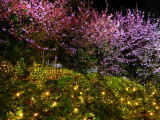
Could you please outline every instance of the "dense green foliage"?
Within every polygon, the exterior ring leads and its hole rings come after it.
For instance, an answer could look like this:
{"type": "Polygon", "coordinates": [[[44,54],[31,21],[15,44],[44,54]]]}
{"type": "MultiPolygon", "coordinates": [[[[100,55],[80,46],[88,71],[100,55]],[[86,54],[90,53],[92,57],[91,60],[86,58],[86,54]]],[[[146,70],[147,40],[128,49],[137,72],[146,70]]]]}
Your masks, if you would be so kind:
{"type": "Polygon", "coordinates": [[[59,69],[52,67],[44,67],[38,66],[25,69],[23,63],[19,62],[16,66],[12,66],[9,62],[3,61],[0,66],[1,72],[0,87],[0,91],[1,101],[0,106],[1,115],[0,119],[44,119],[42,120],[49,119],[85,119],[103,120],[110,119],[138,119],[142,118],[149,119],[159,119],[160,115],[160,90],[156,89],[152,84],[148,84],[148,88],[136,83],[137,82],[132,82],[124,78],[107,76],[102,80],[98,79],[97,73],[88,74],[85,76],[79,73],[63,68],[59,69]],[[28,73],[28,75],[25,74],[28,73]]]}

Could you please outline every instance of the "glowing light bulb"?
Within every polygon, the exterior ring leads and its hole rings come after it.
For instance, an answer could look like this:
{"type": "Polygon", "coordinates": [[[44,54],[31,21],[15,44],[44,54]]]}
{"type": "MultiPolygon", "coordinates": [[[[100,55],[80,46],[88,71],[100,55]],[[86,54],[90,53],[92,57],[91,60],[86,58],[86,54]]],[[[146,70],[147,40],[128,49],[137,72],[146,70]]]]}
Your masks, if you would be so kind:
{"type": "Polygon", "coordinates": [[[19,91],[17,94],[16,92],[16,96],[19,97],[20,95],[19,91]]]}
{"type": "Polygon", "coordinates": [[[122,101],[125,99],[121,98],[119,99],[122,101]]]}
{"type": "Polygon", "coordinates": [[[105,92],[100,93],[103,95],[105,95],[105,92]]]}
{"type": "Polygon", "coordinates": [[[38,116],[39,113],[34,113],[35,118],[37,116],[38,116]]]}
{"type": "Polygon", "coordinates": [[[74,112],[78,112],[78,108],[74,108],[74,112]]]}
{"type": "Polygon", "coordinates": [[[136,101],[135,105],[139,105],[138,101],[137,103],[136,101]]]}
{"type": "Polygon", "coordinates": [[[83,120],[87,120],[87,117],[84,117],[83,120]]]}
{"type": "Polygon", "coordinates": [[[152,92],[153,96],[155,93],[156,92],[152,92]]]}
{"type": "Polygon", "coordinates": [[[74,90],[77,90],[78,88],[77,84],[74,88],[74,90]]]}
{"type": "Polygon", "coordinates": [[[45,94],[48,96],[49,94],[48,90],[45,94]]]}
{"type": "Polygon", "coordinates": [[[153,114],[151,111],[150,115],[152,116],[153,114]]]}
{"type": "Polygon", "coordinates": [[[126,90],[127,91],[130,89],[127,87],[126,90]]]}
{"type": "Polygon", "coordinates": [[[133,91],[136,91],[136,88],[133,88],[133,91]]]}
{"type": "Polygon", "coordinates": [[[57,102],[53,102],[52,107],[53,107],[57,106],[57,102]]]}
{"type": "Polygon", "coordinates": [[[20,113],[19,116],[22,117],[23,117],[23,113],[20,113]]]}
{"type": "Polygon", "coordinates": [[[160,107],[156,106],[156,110],[157,109],[160,107]]]}
{"type": "Polygon", "coordinates": [[[153,105],[156,105],[155,101],[154,103],[153,101],[153,105]]]}
{"type": "Polygon", "coordinates": [[[130,101],[126,102],[129,104],[130,104],[130,101]]]}

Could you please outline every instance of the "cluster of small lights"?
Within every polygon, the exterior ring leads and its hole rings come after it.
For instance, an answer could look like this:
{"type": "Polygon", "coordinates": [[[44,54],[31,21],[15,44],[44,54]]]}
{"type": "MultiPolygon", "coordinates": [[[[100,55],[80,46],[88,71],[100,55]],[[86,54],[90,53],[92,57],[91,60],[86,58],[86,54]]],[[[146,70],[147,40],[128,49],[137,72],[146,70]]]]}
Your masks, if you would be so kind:
{"type": "Polygon", "coordinates": [[[2,71],[7,74],[11,73],[12,71],[13,73],[13,67],[10,62],[4,61],[3,60],[1,64],[0,62],[0,71],[2,71]]]}
{"type": "MultiPolygon", "coordinates": [[[[125,96],[121,96],[121,98],[119,99],[121,102],[121,104],[126,104],[127,102],[128,106],[135,105],[137,107],[141,105],[140,102],[140,101],[144,99],[141,98],[142,99],[137,99],[135,103],[135,101],[132,101],[129,99],[131,98],[127,99],[131,101],[126,101],[124,100],[126,100],[125,96]]],[[[125,90],[131,93],[136,91],[139,89],[136,87],[132,87],[132,90],[131,87],[126,87],[125,90]]],[[[80,99],[81,103],[84,103],[84,98],[85,92],[84,94],[81,90],[79,93],[81,95],[77,97],[80,99]]],[[[79,86],[78,85],[74,85],[70,84],[70,87],[73,87],[73,90],[78,92],[79,88],[78,90],[79,86]]],[[[152,102],[152,106],[153,104],[155,109],[159,109],[159,106],[157,104],[159,103],[156,103],[156,100],[153,100],[152,102]]],[[[50,92],[49,91],[45,91],[47,92],[42,93],[42,97],[49,96],[50,96],[50,92]]],[[[53,102],[50,107],[54,107],[57,106],[57,102],[56,102],[57,100],[53,102]]],[[[22,93],[20,92],[19,92],[15,93],[16,98],[17,97],[20,97],[22,93]]],[[[113,103],[114,100],[109,99],[106,103],[105,101],[106,104],[111,103],[113,103]]],[[[73,111],[75,113],[77,113],[79,111],[78,108],[74,108],[73,111]]],[[[155,114],[152,110],[152,112],[149,112],[148,115],[153,116],[155,114]]],[[[99,93],[104,96],[107,94],[105,93],[107,92],[103,91],[99,93]]],[[[34,118],[35,117],[39,115],[39,113],[33,113],[34,118]]],[[[92,98],[95,99],[92,96],[87,98],[89,99],[87,100],[92,100],[92,98]]],[[[155,95],[156,92],[154,91],[150,93],[153,95],[155,95]]],[[[136,110],[132,111],[136,114],[138,114],[138,112],[136,110]]],[[[20,113],[19,116],[22,117],[23,117],[23,113],[20,113]]],[[[63,72],[63,70],[60,71],[60,69],[58,74],[55,75],[61,74],[60,72],[63,72]]],[[[148,102],[149,98],[147,97],[145,97],[145,101],[146,99],[148,102]]],[[[31,100],[34,101],[35,101],[34,97],[32,97],[31,100]]],[[[78,76],[82,74],[77,74],[74,76],[78,76]]],[[[118,93],[116,91],[116,89],[114,91],[117,95],[118,93]]],[[[72,94],[71,97],[74,98],[74,94],[72,94]]],[[[84,117],[83,119],[85,120],[85,119],[87,120],[87,118],[84,117]]],[[[68,73],[63,73],[66,74],[70,74],[70,72],[68,73]]],[[[52,71],[53,74],[56,71],[52,71]]],[[[45,111],[48,111],[48,109],[45,109],[45,111]]],[[[90,90],[90,88],[86,88],[89,90],[90,90]]],[[[39,69],[35,70],[38,71],[38,70],[39,69]]],[[[45,71],[46,73],[48,72],[46,71],[45,71]]]]}

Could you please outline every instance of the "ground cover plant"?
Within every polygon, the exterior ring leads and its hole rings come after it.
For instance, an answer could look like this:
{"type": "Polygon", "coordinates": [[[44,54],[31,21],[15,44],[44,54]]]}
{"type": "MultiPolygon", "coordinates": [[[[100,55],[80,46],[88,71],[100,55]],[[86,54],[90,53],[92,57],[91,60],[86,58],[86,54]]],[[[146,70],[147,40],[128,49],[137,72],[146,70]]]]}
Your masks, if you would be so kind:
{"type": "Polygon", "coordinates": [[[28,77],[20,67],[22,66],[12,66],[9,62],[3,61],[0,68],[1,70],[1,74],[4,74],[4,79],[0,79],[0,91],[2,99],[1,102],[1,119],[96,119],[138,119],[142,118],[147,119],[159,119],[160,115],[159,108],[160,110],[160,91],[154,87],[156,86],[150,84],[149,88],[145,88],[145,87],[141,85],[121,77],[116,77],[106,76],[103,81],[98,79],[96,73],[88,74],[85,76],[77,72],[70,70],[62,68],[60,69],[52,67],[41,67],[41,66],[33,68],[33,67],[28,69],[28,77]]]}
{"type": "Polygon", "coordinates": [[[159,25],[158,20],[154,20],[149,17],[147,21],[144,20],[144,14],[138,10],[128,10],[124,16],[120,11],[114,14],[107,14],[105,11],[100,14],[88,5],[81,3],[80,2],[76,12],[72,10],[72,8],[66,0],[58,0],[54,2],[33,0],[28,2],[19,0],[13,1],[7,0],[3,0],[0,4],[0,44],[2,47],[0,53],[1,54],[0,61],[0,95],[3,99],[1,103],[0,113],[3,119],[91,119],[149,119],[159,119],[160,115],[159,111],[160,105],[160,93],[158,83],[160,79],[158,75],[159,71],[154,72],[159,66],[160,61],[156,43],[159,39],[158,29],[159,25]],[[45,61],[51,57],[54,57],[53,64],[60,62],[64,67],[59,69],[45,65],[45,61]],[[96,68],[97,72],[88,73],[88,69],[96,68]],[[121,77],[126,75],[128,79],[121,77]]]}

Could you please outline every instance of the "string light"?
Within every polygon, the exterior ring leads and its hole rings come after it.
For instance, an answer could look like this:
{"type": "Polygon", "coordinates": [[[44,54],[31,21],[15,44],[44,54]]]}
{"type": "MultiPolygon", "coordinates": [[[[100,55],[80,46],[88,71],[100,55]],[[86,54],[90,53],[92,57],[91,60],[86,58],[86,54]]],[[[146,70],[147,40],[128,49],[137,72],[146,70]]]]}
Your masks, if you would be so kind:
{"type": "Polygon", "coordinates": [[[77,113],[78,112],[78,108],[74,108],[74,112],[77,113]]]}
{"type": "Polygon", "coordinates": [[[138,101],[137,103],[136,101],[135,105],[139,105],[138,101]]]}
{"type": "Polygon", "coordinates": [[[22,117],[23,117],[23,113],[20,113],[19,116],[22,117]]]}
{"type": "Polygon", "coordinates": [[[122,101],[125,99],[121,98],[119,99],[122,101]]]}
{"type": "Polygon", "coordinates": [[[49,94],[48,90],[45,94],[47,97],[49,94]]]}
{"type": "Polygon", "coordinates": [[[38,116],[39,113],[34,113],[35,118],[37,116],[38,116]]]}
{"type": "Polygon", "coordinates": [[[155,109],[158,109],[159,107],[157,105],[155,109]]]}
{"type": "Polygon", "coordinates": [[[84,117],[83,120],[87,120],[87,117],[84,117]]]}
{"type": "Polygon", "coordinates": [[[130,104],[132,102],[129,101],[126,103],[130,104]]]}
{"type": "Polygon", "coordinates": [[[133,91],[136,91],[136,88],[134,86],[133,91]]]}
{"type": "Polygon", "coordinates": [[[77,90],[78,88],[77,84],[75,87],[74,85],[74,90],[77,90]]]}
{"type": "Polygon", "coordinates": [[[151,111],[149,114],[150,116],[154,115],[151,111]]]}
{"type": "Polygon", "coordinates": [[[105,92],[100,93],[103,95],[105,95],[105,92]]]}
{"type": "Polygon", "coordinates": [[[52,107],[53,107],[57,106],[57,102],[54,101],[52,105],[52,107]]]}
{"type": "Polygon", "coordinates": [[[156,105],[155,101],[154,103],[153,101],[153,105],[156,105]]]}
{"type": "Polygon", "coordinates": [[[127,91],[130,89],[127,87],[126,90],[127,91]]]}
{"type": "Polygon", "coordinates": [[[19,91],[17,94],[16,92],[16,96],[19,97],[20,95],[19,91]]]}

